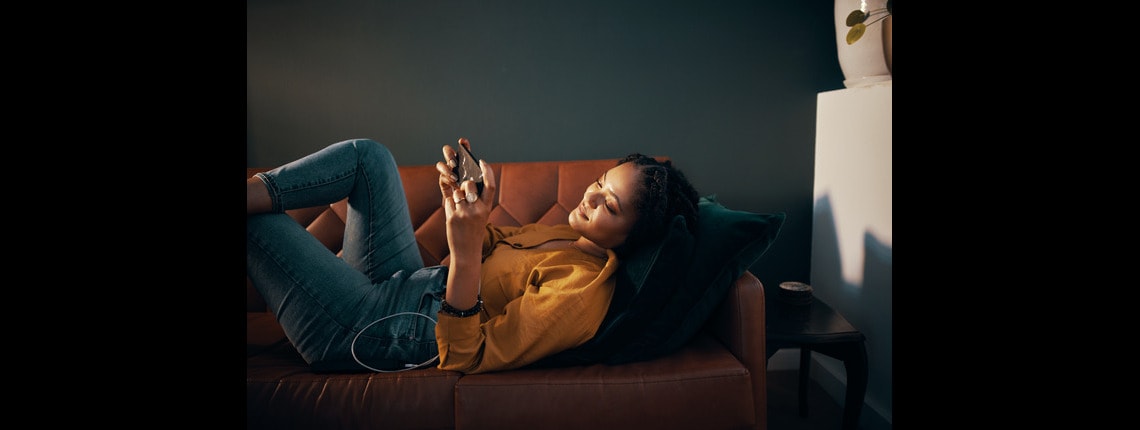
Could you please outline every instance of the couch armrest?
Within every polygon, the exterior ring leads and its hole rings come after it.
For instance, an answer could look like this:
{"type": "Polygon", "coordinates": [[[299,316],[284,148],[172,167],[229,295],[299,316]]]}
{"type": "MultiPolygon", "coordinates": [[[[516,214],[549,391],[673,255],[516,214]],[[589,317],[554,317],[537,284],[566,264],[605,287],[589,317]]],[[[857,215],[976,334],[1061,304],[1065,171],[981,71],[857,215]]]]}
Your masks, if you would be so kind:
{"type": "Polygon", "coordinates": [[[708,323],[707,327],[713,336],[725,345],[745,366],[751,374],[753,397],[755,407],[757,423],[767,423],[767,390],[766,379],[767,371],[765,309],[765,298],[763,285],[751,272],[745,271],[734,283],[723,301],[708,323]]]}

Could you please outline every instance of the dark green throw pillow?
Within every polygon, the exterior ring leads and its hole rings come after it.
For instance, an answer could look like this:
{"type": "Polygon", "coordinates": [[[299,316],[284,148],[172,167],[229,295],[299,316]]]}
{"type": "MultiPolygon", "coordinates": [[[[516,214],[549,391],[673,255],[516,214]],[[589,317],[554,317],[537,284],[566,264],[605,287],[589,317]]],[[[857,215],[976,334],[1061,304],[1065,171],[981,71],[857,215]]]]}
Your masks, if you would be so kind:
{"type": "MultiPolygon", "coordinates": [[[[687,266],[684,286],[675,290],[658,317],[653,320],[639,339],[611,358],[610,362],[624,362],[650,359],[673,351],[687,343],[703,326],[716,308],[723,300],[732,284],[764,254],[777,237],[786,217],[785,213],[756,213],[729,209],[717,202],[714,194],[700,199],[698,207],[699,213],[691,262],[687,266]]],[[[653,270],[671,271],[674,269],[654,266],[653,270]]]]}
{"type": "Polygon", "coordinates": [[[776,239],[786,217],[786,213],[757,213],[729,209],[717,202],[715,194],[700,198],[694,260],[688,271],[688,281],[697,283],[706,282],[714,287],[724,283],[730,284],[738,278],[765,253],[776,239]]]}

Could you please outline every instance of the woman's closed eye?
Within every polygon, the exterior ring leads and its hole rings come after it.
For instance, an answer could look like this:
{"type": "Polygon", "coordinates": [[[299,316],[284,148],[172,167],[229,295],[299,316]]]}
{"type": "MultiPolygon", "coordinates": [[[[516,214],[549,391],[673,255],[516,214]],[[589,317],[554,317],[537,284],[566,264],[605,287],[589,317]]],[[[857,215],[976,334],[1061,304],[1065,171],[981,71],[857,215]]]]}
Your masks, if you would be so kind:
{"type": "Polygon", "coordinates": [[[604,176],[598,178],[595,182],[596,187],[597,185],[598,190],[602,192],[604,200],[603,205],[608,212],[612,214],[616,214],[616,211],[613,209],[609,200],[605,193],[602,182],[604,176]]]}

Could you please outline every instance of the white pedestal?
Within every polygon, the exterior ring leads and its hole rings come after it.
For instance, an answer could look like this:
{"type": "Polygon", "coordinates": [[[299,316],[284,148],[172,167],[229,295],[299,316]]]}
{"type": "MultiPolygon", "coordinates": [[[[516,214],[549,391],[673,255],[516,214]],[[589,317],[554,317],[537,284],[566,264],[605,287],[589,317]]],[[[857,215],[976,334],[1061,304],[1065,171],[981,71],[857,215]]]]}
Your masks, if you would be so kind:
{"type": "MultiPolygon", "coordinates": [[[[864,86],[818,93],[814,178],[814,205],[811,256],[811,284],[817,297],[831,305],[865,335],[868,358],[868,384],[864,410],[861,417],[861,428],[873,430],[893,422],[892,361],[893,246],[892,219],[892,80],[864,86]]],[[[842,405],[846,375],[842,363],[816,353],[813,358],[828,374],[815,377],[842,405]],[[835,384],[825,384],[829,375],[835,384]]]]}

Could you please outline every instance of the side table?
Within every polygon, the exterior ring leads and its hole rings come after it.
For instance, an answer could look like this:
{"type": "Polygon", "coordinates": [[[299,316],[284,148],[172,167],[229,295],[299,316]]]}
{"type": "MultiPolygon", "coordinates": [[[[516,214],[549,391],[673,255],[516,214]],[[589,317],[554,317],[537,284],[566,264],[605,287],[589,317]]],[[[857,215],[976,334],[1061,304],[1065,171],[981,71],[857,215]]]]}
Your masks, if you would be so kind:
{"type": "Polygon", "coordinates": [[[815,351],[843,361],[847,375],[847,382],[842,425],[842,429],[856,429],[864,401],[868,377],[868,367],[864,335],[856,329],[839,313],[822,301],[813,296],[809,304],[796,305],[784,302],[773,292],[767,295],[766,306],[766,347],[768,360],[781,348],[800,348],[799,373],[799,412],[801,417],[807,417],[807,392],[811,352],[815,351]]]}

